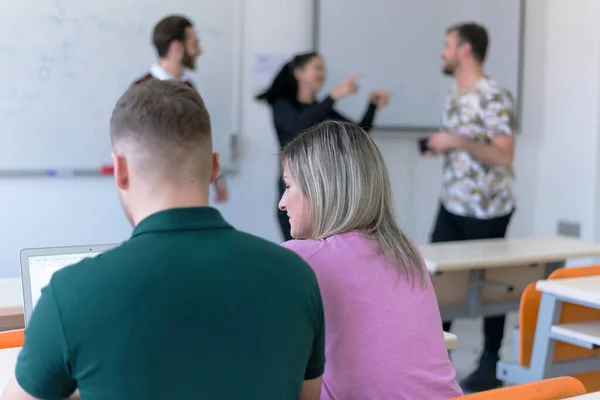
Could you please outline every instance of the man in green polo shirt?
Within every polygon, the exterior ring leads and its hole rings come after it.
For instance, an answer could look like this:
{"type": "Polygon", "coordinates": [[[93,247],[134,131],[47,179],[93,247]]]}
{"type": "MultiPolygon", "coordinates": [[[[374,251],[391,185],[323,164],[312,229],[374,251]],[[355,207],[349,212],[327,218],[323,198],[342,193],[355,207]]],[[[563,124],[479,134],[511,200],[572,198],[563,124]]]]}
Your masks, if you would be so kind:
{"type": "Polygon", "coordinates": [[[116,182],[125,212],[135,229],[131,238],[116,248],[56,272],[37,303],[28,325],[25,342],[17,362],[15,378],[8,385],[3,399],[63,399],[78,391],[84,400],[155,399],[318,399],[324,367],[324,320],[320,294],[315,276],[311,268],[292,252],[259,238],[237,231],[225,221],[217,210],[209,207],[209,186],[219,172],[218,155],[212,153],[210,119],[201,97],[196,91],[177,81],[151,80],[132,87],[118,100],[111,119],[111,133],[116,182]]]}

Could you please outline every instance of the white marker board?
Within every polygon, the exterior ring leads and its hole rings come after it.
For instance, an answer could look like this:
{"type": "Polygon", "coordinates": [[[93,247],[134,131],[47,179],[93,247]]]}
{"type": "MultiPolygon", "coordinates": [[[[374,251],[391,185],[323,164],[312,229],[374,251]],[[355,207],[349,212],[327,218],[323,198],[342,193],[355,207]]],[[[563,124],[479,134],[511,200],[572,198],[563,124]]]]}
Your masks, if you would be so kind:
{"type": "Polygon", "coordinates": [[[197,70],[190,72],[194,83],[203,96],[212,119],[214,149],[221,153],[221,161],[226,167],[230,159],[232,135],[238,133],[239,107],[241,84],[241,0],[175,0],[167,2],[163,0],[114,0],[92,1],[70,0],[25,0],[5,2],[0,15],[0,55],[3,69],[0,79],[0,170],[93,169],[110,162],[109,118],[116,101],[133,81],[148,72],[157,58],[151,39],[153,27],[161,18],[174,13],[186,15],[196,26],[204,53],[197,61],[197,70]]]}
{"type": "Polygon", "coordinates": [[[519,96],[523,30],[524,0],[505,0],[501,1],[479,0],[381,0],[359,1],[335,0],[317,0],[315,6],[315,47],[325,58],[328,74],[325,90],[329,91],[345,78],[358,73],[362,75],[359,94],[341,100],[337,108],[353,120],[359,120],[363,113],[371,90],[379,89],[392,91],[391,102],[387,108],[378,113],[375,124],[379,127],[408,130],[424,130],[440,127],[444,97],[453,81],[441,73],[443,64],[441,58],[447,27],[461,22],[474,21],[484,25],[488,29],[490,40],[485,71],[509,90],[517,100],[519,96]]]}

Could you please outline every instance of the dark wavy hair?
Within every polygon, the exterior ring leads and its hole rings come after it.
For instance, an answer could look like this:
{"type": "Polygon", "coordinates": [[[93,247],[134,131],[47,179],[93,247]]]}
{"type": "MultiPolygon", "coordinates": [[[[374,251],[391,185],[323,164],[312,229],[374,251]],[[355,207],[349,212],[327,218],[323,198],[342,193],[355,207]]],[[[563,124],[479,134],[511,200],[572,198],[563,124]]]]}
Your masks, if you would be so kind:
{"type": "Polygon", "coordinates": [[[304,66],[311,60],[316,57],[319,57],[319,54],[315,52],[310,52],[306,53],[298,54],[291,60],[283,66],[274,79],[270,87],[255,98],[260,101],[265,101],[271,105],[279,99],[281,98],[285,98],[295,102],[297,101],[298,89],[298,82],[293,73],[295,68],[304,66]]]}

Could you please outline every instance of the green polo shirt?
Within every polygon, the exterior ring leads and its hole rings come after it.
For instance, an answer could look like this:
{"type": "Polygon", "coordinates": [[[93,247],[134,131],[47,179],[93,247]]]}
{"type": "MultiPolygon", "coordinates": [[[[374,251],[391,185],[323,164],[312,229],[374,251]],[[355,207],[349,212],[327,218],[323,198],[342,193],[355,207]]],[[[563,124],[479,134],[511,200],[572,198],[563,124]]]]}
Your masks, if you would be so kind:
{"type": "Polygon", "coordinates": [[[84,400],[155,399],[298,399],[303,380],[320,377],[324,369],[324,324],[321,298],[314,272],[298,255],[275,244],[233,229],[213,207],[166,210],[148,217],[136,227],[131,238],[118,247],[56,272],[42,294],[28,325],[25,342],[16,367],[16,377],[22,388],[32,396],[43,399],[63,399],[78,388],[84,400]]]}

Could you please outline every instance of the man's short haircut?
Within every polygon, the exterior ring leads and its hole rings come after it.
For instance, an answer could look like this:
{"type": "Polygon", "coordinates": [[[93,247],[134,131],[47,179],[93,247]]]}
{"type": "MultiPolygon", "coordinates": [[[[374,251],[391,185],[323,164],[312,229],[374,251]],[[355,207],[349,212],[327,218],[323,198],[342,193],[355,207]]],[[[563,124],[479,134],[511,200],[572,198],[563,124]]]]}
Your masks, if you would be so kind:
{"type": "Polygon", "coordinates": [[[446,33],[456,32],[458,41],[458,44],[468,43],[471,47],[473,56],[478,63],[483,63],[486,57],[489,42],[488,33],[485,27],[473,22],[468,22],[455,25],[452,26],[447,29],[446,33]]]}
{"type": "Polygon", "coordinates": [[[168,52],[170,44],[174,41],[179,41],[183,42],[185,39],[186,28],[193,27],[192,22],[186,17],[179,15],[172,15],[164,18],[155,26],[153,34],[153,43],[160,58],[164,58],[168,52]]]}
{"type": "Polygon", "coordinates": [[[118,100],[113,111],[110,122],[111,141],[116,149],[122,144],[141,156],[144,169],[153,170],[165,169],[163,175],[169,170],[189,167],[194,169],[193,173],[204,172],[197,170],[212,166],[212,157],[211,124],[209,115],[202,98],[196,90],[179,81],[151,79],[136,85],[132,85],[118,100]]]}

